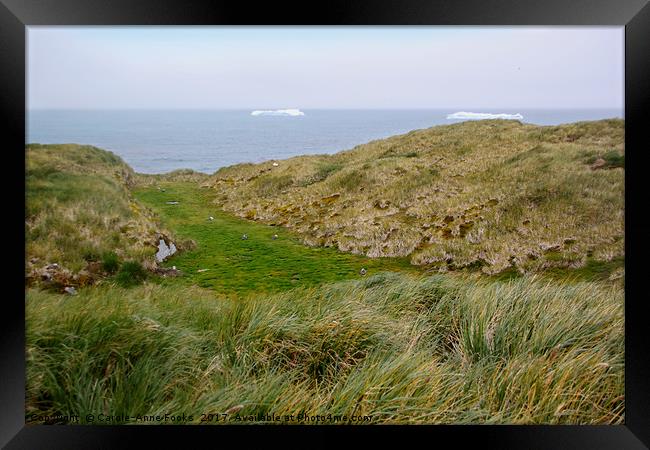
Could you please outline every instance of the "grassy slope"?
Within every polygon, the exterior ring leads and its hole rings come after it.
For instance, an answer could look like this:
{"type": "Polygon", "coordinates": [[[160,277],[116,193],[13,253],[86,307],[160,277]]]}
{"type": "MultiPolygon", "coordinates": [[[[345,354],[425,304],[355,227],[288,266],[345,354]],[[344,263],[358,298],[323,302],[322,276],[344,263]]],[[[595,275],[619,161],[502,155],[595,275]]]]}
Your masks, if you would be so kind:
{"type": "Polygon", "coordinates": [[[365,267],[370,274],[385,270],[400,271],[416,271],[405,258],[393,258],[375,259],[339,252],[331,248],[313,248],[303,245],[297,236],[282,228],[264,225],[240,219],[227,214],[213,204],[214,192],[195,183],[179,181],[170,182],[162,180],[139,188],[134,191],[134,197],[160,215],[165,226],[174,230],[177,236],[194,240],[196,248],[176,256],[168,261],[167,266],[174,265],[184,273],[188,282],[213,289],[222,294],[240,294],[281,291],[299,286],[309,286],[358,277],[361,268],[365,267]],[[174,206],[166,203],[170,201],[179,201],[174,206]],[[241,240],[243,234],[249,235],[247,240],[241,240]],[[278,234],[278,240],[271,239],[274,234],[278,234]],[[207,220],[212,215],[213,221],[207,220]]]}
{"type": "Polygon", "coordinates": [[[52,262],[60,265],[60,273],[65,273],[68,278],[65,284],[76,284],[72,277],[76,274],[92,271],[93,264],[101,260],[103,253],[114,252],[119,258],[141,261],[153,261],[157,243],[156,238],[158,232],[169,234],[160,228],[154,215],[133,200],[130,190],[135,175],[132,169],[113,153],[88,146],[70,145],[33,145],[26,147],[26,236],[27,272],[31,279],[38,280],[38,271],[52,262]]]}
{"type": "Polygon", "coordinates": [[[310,289],[295,289],[284,293],[239,300],[219,298],[209,291],[197,287],[149,285],[128,289],[105,286],[83,289],[75,298],[30,289],[27,301],[27,419],[34,414],[79,414],[84,422],[86,413],[144,415],[184,413],[198,423],[203,413],[221,414],[231,410],[230,421],[238,415],[291,414],[343,414],[372,415],[372,423],[622,423],[624,418],[623,289],[591,283],[550,284],[527,277],[507,283],[467,282],[444,274],[423,278],[387,273],[310,289]]]}
{"type": "MultiPolygon", "coordinates": [[[[562,281],[563,272],[557,272],[555,280],[536,280],[528,276],[504,283],[486,279],[417,275],[406,259],[372,258],[338,253],[332,248],[304,248],[288,230],[230,217],[208,202],[216,193],[197,187],[206,177],[184,172],[162,177],[134,176],[140,186],[132,198],[123,164],[109,153],[81,146],[44,146],[28,150],[28,228],[27,241],[28,259],[37,251],[83,265],[86,242],[100,243],[99,249],[151,257],[125,229],[110,241],[111,223],[158,222],[140,203],[148,203],[179,236],[197,240],[197,249],[174,256],[167,264],[180,266],[188,276],[125,289],[111,283],[83,288],[73,297],[30,288],[27,292],[27,420],[33,414],[149,414],[185,412],[199,420],[201,413],[220,413],[241,404],[240,414],[352,413],[373,415],[373,422],[464,423],[621,423],[624,416],[623,354],[623,283],[562,281]],[[238,299],[215,295],[215,291],[243,293],[238,299]],[[359,266],[369,267],[369,275],[359,280],[359,266]],[[75,235],[65,247],[56,236],[75,235]],[[335,283],[315,287],[321,280],[335,283]],[[39,225],[39,235],[28,229],[39,225]],[[190,284],[209,286],[211,291],[190,284]],[[212,269],[198,274],[198,268],[212,269]]],[[[609,273],[608,263],[592,262],[581,271],[609,273]]],[[[616,170],[594,172],[616,177],[616,170]]]]}
{"type": "Polygon", "coordinates": [[[623,243],[624,153],[624,121],[608,120],[542,127],[512,121],[494,120],[435,127],[368,143],[334,155],[294,157],[273,166],[271,161],[260,164],[241,164],[219,170],[208,183],[218,194],[217,201],[228,211],[246,218],[283,225],[299,232],[306,243],[337,247],[342,250],[374,256],[410,256],[412,263],[432,266],[439,270],[478,267],[491,275],[514,267],[520,271],[535,271],[551,267],[583,267],[593,261],[610,261],[623,258],[623,243]],[[603,170],[592,170],[589,165],[602,155],[608,162],[603,170]]]}

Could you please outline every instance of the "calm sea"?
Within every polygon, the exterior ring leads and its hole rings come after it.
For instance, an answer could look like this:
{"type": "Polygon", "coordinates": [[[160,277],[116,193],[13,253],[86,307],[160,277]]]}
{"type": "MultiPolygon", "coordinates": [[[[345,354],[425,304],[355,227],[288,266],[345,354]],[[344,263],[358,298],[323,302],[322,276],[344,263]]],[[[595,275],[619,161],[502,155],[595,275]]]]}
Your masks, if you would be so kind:
{"type": "MultiPolygon", "coordinates": [[[[120,156],[137,171],[143,173],[163,173],[182,168],[187,168],[206,173],[212,173],[221,167],[243,162],[260,162],[272,159],[282,159],[298,155],[333,153],[373,140],[441,124],[456,123],[460,120],[449,120],[446,116],[458,110],[304,110],[305,116],[251,116],[251,110],[132,110],[116,111],[33,110],[27,114],[27,143],[76,143],[92,145],[112,151],[120,156]]],[[[542,125],[552,125],[584,120],[623,117],[622,110],[496,110],[464,109],[464,111],[521,114],[524,122],[542,125]]]]}

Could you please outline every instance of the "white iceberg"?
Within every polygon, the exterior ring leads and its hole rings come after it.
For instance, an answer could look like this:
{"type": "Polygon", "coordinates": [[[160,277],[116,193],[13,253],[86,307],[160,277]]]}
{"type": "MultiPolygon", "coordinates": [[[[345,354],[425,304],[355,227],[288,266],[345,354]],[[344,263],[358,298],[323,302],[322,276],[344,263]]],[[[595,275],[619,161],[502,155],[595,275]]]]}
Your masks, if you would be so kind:
{"type": "Polygon", "coordinates": [[[519,113],[515,114],[511,114],[501,113],[497,114],[489,113],[482,113],[466,112],[462,111],[460,112],[456,112],[452,114],[447,114],[447,119],[466,120],[474,120],[497,119],[507,119],[522,120],[523,116],[519,113]]]}
{"type": "Polygon", "coordinates": [[[280,109],[276,110],[256,110],[251,112],[251,116],[305,116],[304,112],[303,112],[298,109],[280,109]]]}

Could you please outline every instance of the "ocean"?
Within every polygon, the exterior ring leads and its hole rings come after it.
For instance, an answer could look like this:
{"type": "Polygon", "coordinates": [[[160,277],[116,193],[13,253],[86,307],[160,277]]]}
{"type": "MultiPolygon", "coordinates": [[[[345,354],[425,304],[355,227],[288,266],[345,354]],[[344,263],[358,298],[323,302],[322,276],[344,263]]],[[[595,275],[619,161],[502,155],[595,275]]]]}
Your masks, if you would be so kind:
{"type": "Polygon", "coordinates": [[[251,110],[38,110],[27,111],[26,143],[75,143],[91,145],[112,151],[121,157],[138,172],[152,174],[187,168],[210,174],[222,167],[245,162],[259,162],[307,154],[329,154],[348,149],[370,141],[436,125],[458,123],[463,119],[447,119],[448,115],[461,111],[489,113],[521,114],[522,122],[543,125],[553,125],[578,121],[623,117],[623,111],[615,109],[563,110],[486,110],[466,108],[461,110],[302,110],[305,115],[261,114],[251,115],[251,110]]]}

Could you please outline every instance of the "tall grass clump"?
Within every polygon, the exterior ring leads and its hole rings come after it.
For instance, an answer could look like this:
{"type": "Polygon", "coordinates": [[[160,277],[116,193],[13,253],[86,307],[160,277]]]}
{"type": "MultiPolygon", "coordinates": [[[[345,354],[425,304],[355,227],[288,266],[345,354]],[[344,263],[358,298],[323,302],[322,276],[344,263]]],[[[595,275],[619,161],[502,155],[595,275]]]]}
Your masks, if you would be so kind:
{"type": "Polygon", "coordinates": [[[326,163],[324,164],[320,165],[313,178],[315,182],[322,181],[337,171],[341,170],[342,166],[341,164],[333,163],[326,163]]]}
{"type": "Polygon", "coordinates": [[[110,274],[116,273],[119,268],[120,264],[119,258],[115,252],[106,252],[102,257],[102,269],[110,274]]]}
{"type": "Polygon", "coordinates": [[[617,168],[625,168],[625,155],[618,151],[614,150],[610,150],[604,153],[598,152],[592,152],[584,153],[589,157],[585,160],[587,164],[591,164],[595,163],[599,159],[603,159],[606,163],[601,167],[606,169],[617,168]]]}
{"type": "Polygon", "coordinates": [[[115,274],[115,279],[117,283],[124,287],[132,286],[142,283],[147,277],[147,272],[140,262],[136,261],[126,261],[120,266],[119,271],[115,274]]]}

